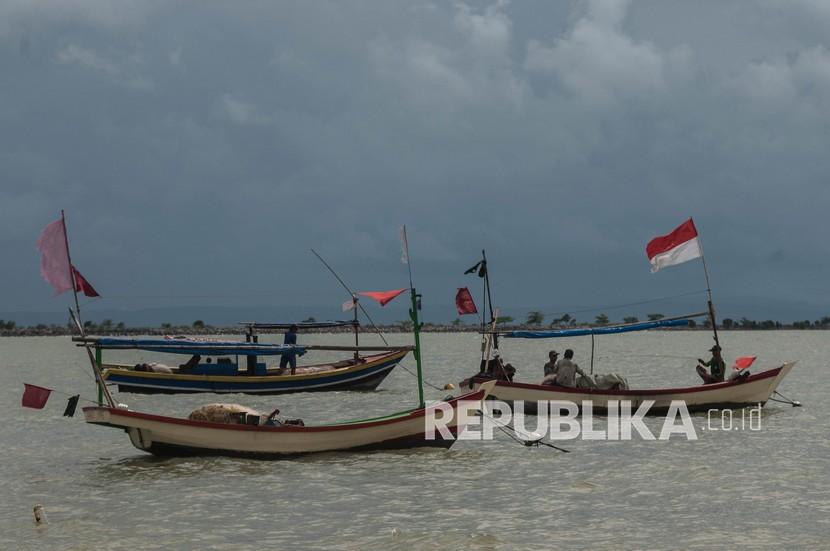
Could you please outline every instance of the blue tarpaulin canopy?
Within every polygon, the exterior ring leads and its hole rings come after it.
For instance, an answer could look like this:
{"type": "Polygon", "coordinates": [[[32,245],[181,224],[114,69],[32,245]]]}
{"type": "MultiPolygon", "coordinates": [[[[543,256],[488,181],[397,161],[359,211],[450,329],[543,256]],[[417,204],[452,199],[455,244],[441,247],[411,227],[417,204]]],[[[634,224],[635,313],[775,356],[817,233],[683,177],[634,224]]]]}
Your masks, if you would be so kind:
{"type": "Polygon", "coordinates": [[[357,323],[353,320],[336,320],[331,321],[284,323],[270,323],[248,322],[240,322],[239,324],[255,329],[277,329],[288,330],[292,325],[300,329],[334,328],[337,327],[352,326],[357,323]]]}
{"type": "Polygon", "coordinates": [[[640,331],[663,327],[673,327],[689,325],[690,319],[671,319],[667,320],[660,320],[613,326],[595,327],[567,329],[544,331],[511,331],[501,335],[508,338],[516,338],[539,339],[550,338],[571,337],[589,335],[599,335],[623,333],[636,331],[640,331]]]}
{"type": "Polygon", "coordinates": [[[99,337],[97,338],[83,338],[74,340],[94,345],[98,348],[105,349],[134,349],[158,352],[189,355],[219,355],[270,356],[290,353],[305,354],[306,350],[303,346],[276,344],[266,344],[232,341],[219,341],[182,338],[137,338],[99,337]]]}

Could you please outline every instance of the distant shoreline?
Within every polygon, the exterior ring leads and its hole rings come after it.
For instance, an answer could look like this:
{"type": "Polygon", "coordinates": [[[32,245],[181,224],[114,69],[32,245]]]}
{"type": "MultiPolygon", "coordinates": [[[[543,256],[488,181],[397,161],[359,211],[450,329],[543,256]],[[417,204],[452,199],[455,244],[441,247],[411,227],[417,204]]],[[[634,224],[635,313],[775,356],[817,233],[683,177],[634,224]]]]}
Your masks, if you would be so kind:
{"type": "MultiPolygon", "coordinates": [[[[247,332],[243,326],[209,326],[195,327],[186,325],[178,326],[171,326],[108,328],[97,326],[87,328],[87,334],[101,336],[178,335],[243,335],[247,332]]],[[[73,330],[66,326],[52,325],[39,325],[0,330],[0,337],[22,337],[67,336],[77,335],[77,331],[73,330]]],[[[430,324],[425,323],[421,332],[432,333],[480,333],[480,326],[475,325],[430,324]]],[[[808,327],[788,325],[782,325],[777,327],[727,327],[719,326],[717,330],[730,331],[818,330],[830,329],[830,326],[812,326],[808,327]]],[[[498,327],[500,332],[515,331],[538,331],[568,329],[584,329],[592,326],[579,326],[557,327],[530,325],[503,325],[498,327]]],[[[301,334],[352,334],[352,328],[301,329],[301,334]]],[[[378,325],[377,329],[386,334],[410,333],[412,328],[399,324],[393,325],[378,325]]],[[[661,331],[699,331],[710,332],[710,328],[701,325],[694,327],[656,328],[661,331]]],[[[359,334],[375,334],[376,330],[372,327],[361,326],[359,334]]],[[[256,334],[282,334],[280,330],[260,330],[256,334]]]]}

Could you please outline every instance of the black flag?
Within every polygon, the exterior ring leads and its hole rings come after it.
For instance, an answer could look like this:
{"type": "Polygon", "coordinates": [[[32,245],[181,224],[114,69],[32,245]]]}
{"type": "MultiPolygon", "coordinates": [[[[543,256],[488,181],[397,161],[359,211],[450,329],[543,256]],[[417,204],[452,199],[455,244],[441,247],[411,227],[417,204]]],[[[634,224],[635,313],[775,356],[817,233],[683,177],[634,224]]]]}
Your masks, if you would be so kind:
{"type": "Polygon", "coordinates": [[[487,272],[486,261],[482,260],[464,272],[465,275],[473,273],[478,269],[478,277],[484,278],[487,272]]]}
{"type": "Polygon", "coordinates": [[[75,395],[70,397],[67,404],[66,408],[63,414],[63,416],[69,417],[73,417],[75,413],[78,403],[80,395],[75,395]]]}

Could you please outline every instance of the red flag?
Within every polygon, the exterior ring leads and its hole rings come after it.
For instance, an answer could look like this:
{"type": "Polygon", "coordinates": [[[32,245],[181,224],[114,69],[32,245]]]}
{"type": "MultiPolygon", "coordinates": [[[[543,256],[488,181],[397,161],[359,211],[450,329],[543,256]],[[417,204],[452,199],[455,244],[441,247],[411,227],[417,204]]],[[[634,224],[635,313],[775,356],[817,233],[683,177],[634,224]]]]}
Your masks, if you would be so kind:
{"type": "Polygon", "coordinates": [[[72,270],[74,278],[75,288],[76,291],[82,291],[86,297],[100,297],[99,293],[94,289],[91,285],[80,273],[73,265],[72,270]]]}
{"type": "Polygon", "coordinates": [[[652,266],[651,271],[655,272],[664,267],[675,265],[697,258],[702,255],[698,238],[698,232],[691,218],[668,234],[656,237],[649,242],[646,247],[646,253],[652,266]]]}
{"type": "Polygon", "coordinates": [[[25,388],[21,404],[22,406],[37,409],[42,409],[45,405],[51,393],[51,389],[41,387],[24,383],[25,388]]]}
{"type": "Polygon", "coordinates": [[[384,306],[392,300],[407,290],[406,288],[403,289],[388,291],[360,292],[358,294],[371,298],[379,302],[381,306],[384,306]]]}
{"type": "Polygon", "coordinates": [[[757,357],[755,356],[744,356],[736,359],[733,366],[733,370],[739,370],[747,368],[754,362],[757,357]]]}
{"type": "Polygon", "coordinates": [[[455,304],[459,315],[472,314],[477,314],[477,309],[470,292],[465,286],[464,288],[458,288],[455,300],[455,304]]]}

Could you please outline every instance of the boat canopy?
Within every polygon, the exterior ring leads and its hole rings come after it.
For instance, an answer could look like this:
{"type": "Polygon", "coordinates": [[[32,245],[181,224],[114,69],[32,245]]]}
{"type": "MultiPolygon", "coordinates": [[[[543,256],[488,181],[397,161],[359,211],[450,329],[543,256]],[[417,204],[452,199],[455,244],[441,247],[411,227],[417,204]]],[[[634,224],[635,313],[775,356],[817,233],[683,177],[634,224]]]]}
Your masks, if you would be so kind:
{"type": "Polygon", "coordinates": [[[610,326],[579,328],[543,331],[513,331],[501,334],[507,338],[515,338],[538,339],[582,336],[587,335],[599,335],[623,333],[636,331],[640,331],[663,327],[673,327],[689,325],[690,321],[688,318],[680,319],[670,319],[641,322],[630,324],[610,326]]]}
{"type": "Polygon", "coordinates": [[[301,329],[331,328],[338,327],[360,325],[354,320],[336,320],[332,321],[285,323],[268,323],[246,322],[238,322],[240,324],[252,329],[288,330],[293,324],[301,329]]]}
{"type": "Polygon", "coordinates": [[[91,345],[101,349],[134,349],[175,354],[221,356],[229,355],[252,356],[271,356],[291,353],[304,354],[306,350],[304,346],[278,344],[231,341],[208,340],[181,338],[138,338],[104,337],[75,337],[75,341],[81,343],[80,346],[91,345]]]}

